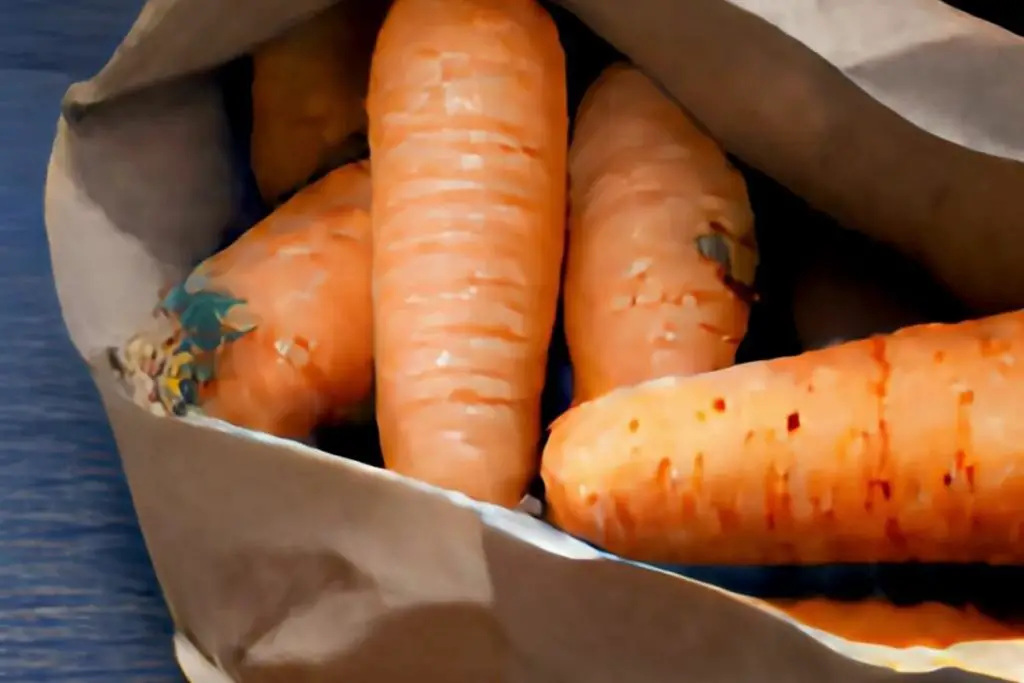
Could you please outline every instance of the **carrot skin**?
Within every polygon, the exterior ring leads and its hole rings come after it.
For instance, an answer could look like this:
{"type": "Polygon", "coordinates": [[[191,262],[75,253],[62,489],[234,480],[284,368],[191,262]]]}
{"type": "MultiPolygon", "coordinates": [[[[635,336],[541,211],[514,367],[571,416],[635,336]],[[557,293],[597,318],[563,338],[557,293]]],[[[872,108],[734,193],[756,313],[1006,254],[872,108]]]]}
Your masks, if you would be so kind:
{"type": "Polygon", "coordinates": [[[387,4],[381,0],[362,0],[358,2],[341,2],[302,22],[279,36],[256,47],[253,51],[251,163],[262,197],[270,204],[276,204],[282,196],[301,187],[317,174],[351,159],[356,146],[348,136],[366,129],[365,95],[374,35],[383,19],[387,4]]]}
{"type": "Polygon", "coordinates": [[[622,389],[571,410],[554,425],[541,467],[553,522],[564,529],[631,559],[677,564],[815,564],[906,561],[1024,563],[1024,423],[1016,415],[1024,400],[1024,367],[1017,358],[1024,352],[1024,313],[1011,313],[955,325],[922,325],[797,356],[747,364],[690,378],[669,377],[622,389]]]}
{"type": "Polygon", "coordinates": [[[752,289],[756,258],[752,215],[743,178],[731,165],[716,143],[699,130],[686,114],[636,68],[617,64],[607,68],[585,95],[578,114],[569,159],[571,202],[566,274],[563,289],[566,337],[573,363],[575,402],[587,401],[615,388],[663,376],[696,374],[729,366],[746,331],[750,305],[743,294],[752,289]]]}
{"type": "MultiPolygon", "coordinates": [[[[370,279],[371,254],[370,179],[368,164],[362,161],[334,170],[318,182],[301,191],[223,251],[201,263],[179,289],[187,301],[199,301],[207,293],[238,299],[239,305],[228,310],[228,317],[253,325],[251,330],[219,345],[213,355],[213,378],[199,389],[199,403],[204,414],[281,437],[306,438],[317,425],[345,417],[371,396],[373,375],[370,279]]],[[[194,302],[185,315],[205,314],[194,302]]]]}
{"type": "Polygon", "coordinates": [[[902,607],[878,599],[850,602],[814,598],[794,601],[772,600],[766,602],[804,625],[831,633],[851,641],[875,644],[897,648],[922,647],[945,649],[960,643],[976,641],[1015,640],[1024,637],[1024,630],[991,618],[972,608],[961,609],[934,602],[902,607]]]}
{"type": "Polygon", "coordinates": [[[538,467],[539,413],[548,347],[554,322],[565,233],[566,158],[568,129],[564,57],[552,19],[534,0],[396,0],[385,21],[373,56],[368,103],[370,148],[373,160],[374,304],[377,414],[384,460],[390,470],[488,502],[516,506],[538,467]]]}

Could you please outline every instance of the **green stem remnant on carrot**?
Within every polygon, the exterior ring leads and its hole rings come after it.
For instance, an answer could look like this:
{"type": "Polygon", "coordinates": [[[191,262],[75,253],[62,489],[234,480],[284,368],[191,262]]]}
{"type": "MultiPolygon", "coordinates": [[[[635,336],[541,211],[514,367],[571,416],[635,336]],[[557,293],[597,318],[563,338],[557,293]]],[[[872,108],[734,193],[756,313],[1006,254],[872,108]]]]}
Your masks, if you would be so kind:
{"type": "Polygon", "coordinates": [[[315,183],[304,188],[230,246],[204,261],[182,282],[168,291],[159,309],[168,330],[155,339],[133,338],[117,360],[125,377],[135,385],[137,402],[144,403],[159,400],[167,413],[182,414],[197,406],[202,413],[251,429],[289,438],[308,438],[315,427],[351,417],[372,394],[370,170],[367,162],[357,162],[334,170],[315,183]]]}
{"type": "Polygon", "coordinates": [[[553,521],[562,528],[626,557],[655,562],[701,564],[805,564],[902,561],[1024,563],[1024,424],[1017,412],[1024,403],[1024,313],[1013,313],[952,325],[927,324],[792,357],[747,364],[688,378],[664,378],[616,391],[571,410],[556,423],[545,452],[542,471],[553,521]]]}

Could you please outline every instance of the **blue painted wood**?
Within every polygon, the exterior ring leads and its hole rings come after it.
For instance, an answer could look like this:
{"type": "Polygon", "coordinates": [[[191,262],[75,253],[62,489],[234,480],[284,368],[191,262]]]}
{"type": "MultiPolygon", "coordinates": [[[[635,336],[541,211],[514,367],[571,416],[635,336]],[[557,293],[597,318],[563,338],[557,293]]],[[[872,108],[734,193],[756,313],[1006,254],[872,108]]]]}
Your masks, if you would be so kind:
{"type": "Polygon", "coordinates": [[[101,65],[130,25],[139,7],[137,0],[84,0],[57,4],[43,0],[10,0],[0,5],[0,327],[7,340],[0,359],[0,679],[14,681],[87,681],[155,683],[180,680],[170,650],[171,627],[135,520],[131,502],[106,421],[89,378],[66,336],[53,287],[42,220],[41,193],[60,98],[70,82],[87,76],[101,65]]]}

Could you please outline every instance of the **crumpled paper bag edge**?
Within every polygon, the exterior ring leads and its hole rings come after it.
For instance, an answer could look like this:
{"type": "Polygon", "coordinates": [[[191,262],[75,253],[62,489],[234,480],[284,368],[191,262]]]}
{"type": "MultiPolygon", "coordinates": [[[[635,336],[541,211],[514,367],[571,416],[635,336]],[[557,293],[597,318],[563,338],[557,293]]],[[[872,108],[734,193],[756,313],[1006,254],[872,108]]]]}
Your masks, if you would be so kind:
{"type": "Polygon", "coordinates": [[[825,647],[851,660],[902,673],[924,673],[948,667],[1011,681],[1024,680],[1024,640],[976,641],[959,643],[946,649],[924,647],[898,648],[850,640],[806,625],[758,599],[731,592],[713,585],[639,562],[630,561],[595,548],[525,513],[475,501],[460,493],[449,491],[385,470],[330,454],[302,443],[242,428],[223,421],[201,416],[192,416],[185,419],[205,428],[227,433],[241,439],[261,441],[289,454],[285,457],[311,458],[324,465],[358,471],[361,476],[377,477],[396,485],[413,487],[445,500],[451,505],[472,510],[487,527],[544,551],[571,561],[611,560],[629,565],[641,571],[652,571],[724,595],[753,609],[768,613],[788,628],[798,629],[825,647]],[[984,660],[992,658],[992,648],[1011,651],[1006,661],[994,666],[984,660]]]}
{"type": "Polygon", "coordinates": [[[304,4],[296,3],[299,11],[288,13],[283,25],[239,49],[229,50],[220,60],[200,59],[163,72],[150,73],[149,78],[140,78],[131,74],[148,69],[138,69],[140,64],[146,65],[146,54],[140,56],[135,46],[141,42],[151,42],[154,24],[158,29],[165,16],[173,12],[178,4],[174,0],[150,0],[144,3],[120,45],[95,75],[88,79],[72,83],[61,100],[60,111],[71,122],[79,120],[96,108],[105,106],[125,96],[181,78],[197,74],[237,57],[276,34],[317,14],[333,3],[358,0],[307,0],[304,4]]]}
{"type": "Polygon", "coordinates": [[[173,637],[173,644],[175,657],[186,679],[191,683],[234,683],[229,676],[209,661],[189,639],[189,638],[180,632],[176,632],[173,637]]]}

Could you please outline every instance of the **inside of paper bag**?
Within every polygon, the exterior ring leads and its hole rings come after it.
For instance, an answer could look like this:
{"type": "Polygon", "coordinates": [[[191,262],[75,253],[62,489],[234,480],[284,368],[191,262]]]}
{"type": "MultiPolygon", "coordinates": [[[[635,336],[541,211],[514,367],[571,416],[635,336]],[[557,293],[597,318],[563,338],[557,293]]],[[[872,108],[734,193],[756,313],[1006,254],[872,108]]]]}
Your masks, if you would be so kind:
{"type": "MultiPolygon", "coordinates": [[[[769,178],[734,158],[749,187],[762,263],[755,282],[759,297],[752,310],[749,329],[736,358],[739,362],[790,355],[922,322],[963,320],[969,313],[945,288],[904,255],[849,230],[814,209],[769,178]]],[[[964,630],[922,636],[909,633],[875,634],[891,645],[923,644],[944,647],[961,640],[1018,637],[1024,633],[1014,625],[1024,618],[1024,602],[1013,597],[1024,574],[1024,569],[975,565],[903,565],[808,567],[671,567],[673,571],[743,594],[768,599],[788,609],[794,599],[825,598],[840,601],[883,601],[896,610],[935,602],[972,610],[970,620],[957,611],[947,618],[928,610],[907,628],[963,619],[964,630]]],[[[231,219],[222,222],[220,235],[205,235],[198,241],[224,249],[272,211],[251,170],[253,56],[244,55],[215,70],[211,82],[216,84],[230,130],[230,144],[224,147],[238,190],[227,194],[237,199],[231,219]]],[[[625,58],[561,7],[551,6],[566,53],[571,117],[585,91],[607,64],[625,58]]],[[[313,442],[324,451],[376,465],[382,465],[374,424],[365,422],[319,425],[313,442]]],[[[551,347],[542,421],[547,426],[568,408],[572,392],[572,373],[559,319],[551,347]]],[[[873,629],[843,621],[844,609],[836,603],[812,610],[805,604],[793,608],[793,614],[814,626],[867,639],[873,629]]],[[[317,180],[336,167],[366,154],[358,143],[360,129],[334,137],[347,143],[327,161],[300,173],[304,179],[292,192],[317,180]]],[[[169,273],[193,266],[194,262],[172,264],[169,273]]],[[[544,493],[538,481],[530,493],[542,501],[544,493]]],[[[273,197],[273,204],[285,200],[288,195],[273,197]]],[[[869,618],[887,619],[885,611],[869,618]]],[[[185,248],[194,255],[203,249],[185,248]]]]}

